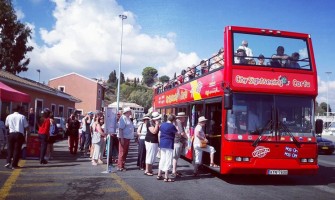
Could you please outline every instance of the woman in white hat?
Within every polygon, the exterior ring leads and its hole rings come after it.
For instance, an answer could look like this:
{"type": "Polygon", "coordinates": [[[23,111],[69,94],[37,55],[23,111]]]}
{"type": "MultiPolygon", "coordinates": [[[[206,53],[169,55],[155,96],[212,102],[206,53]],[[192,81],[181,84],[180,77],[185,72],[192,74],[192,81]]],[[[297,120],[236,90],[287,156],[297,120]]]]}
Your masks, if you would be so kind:
{"type": "Polygon", "coordinates": [[[145,138],[146,154],[146,167],[145,172],[144,174],[148,176],[153,176],[152,164],[153,165],[154,164],[158,150],[158,136],[160,124],[161,116],[162,115],[157,112],[153,112],[151,115],[151,119],[153,119],[147,123],[148,131],[145,138]]]}
{"type": "Polygon", "coordinates": [[[211,146],[207,144],[206,147],[201,148],[201,143],[208,143],[208,141],[206,138],[203,128],[206,124],[207,119],[203,116],[202,116],[198,118],[198,124],[195,129],[194,136],[194,144],[193,142],[194,150],[194,176],[197,176],[198,174],[198,168],[199,166],[202,162],[202,157],[203,151],[211,153],[210,154],[210,166],[213,167],[217,168],[220,167],[215,164],[214,163],[214,153],[216,152],[214,148],[214,147],[211,146]]]}
{"type": "Polygon", "coordinates": [[[130,142],[130,140],[134,138],[134,126],[130,118],[131,113],[132,115],[131,108],[127,107],[123,109],[123,115],[120,117],[119,122],[119,136],[118,134],[119,140],[119,148],[118,167],[117,171],[124,171],[126,170],[125,166],[126,156],[127,158],[130,142]]]}
{"type": "Polygon", "coordinates": [[[145,142],[145,137],[147,133],[147,123],[149,122],[150,118],[150,116],[149,115],[145,115],[142,119],[143,121],[139,126],[137,130],[138,142],[138,153],[137,166],[141,169],[139,170],[144,170],[145,168],[146,151],[145,142]]]}

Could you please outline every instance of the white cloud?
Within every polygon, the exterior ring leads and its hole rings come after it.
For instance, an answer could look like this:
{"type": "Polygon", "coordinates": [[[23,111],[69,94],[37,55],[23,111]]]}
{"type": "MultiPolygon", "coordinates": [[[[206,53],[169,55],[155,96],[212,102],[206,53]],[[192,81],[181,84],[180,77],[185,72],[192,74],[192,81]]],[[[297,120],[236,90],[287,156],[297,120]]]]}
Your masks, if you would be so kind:
{"type": "Polygon", "coordinates": [[[171,78],[176,71],[178,75],[182,68],[196,63],[200,60],[195,53],[186,54],[177,51],[174,41],[177,36],[174,32],[166,33],[166,37],[158,36],[142,33],[140,25],[136,23],[136,15],[130,11],[126,11],[113,0],[80,1],[80,0],[67,1],[63,0],[53,0],[56,9],[52,12],[56,22],[51,30],[42,28],[34,33],[36,38],[38,33],[44,44],[39,46],[33,40],[30,44],[34,46],[33,52],[29,54],[31,59],[30,70],[26,75],[35,76],[37,69],[41,69],[41,76],[45,82],[51,78],[72,72],[76,72],[88,77],[101,77],[108,78],[109,73],[114,70],[118,71],[120,55],[121,21],[118,14],[124,14],[128,16],[123,22],[123,42],[122,65],[122,71],[128,78],[141,77],[142,69],[148,66],[156,68],[160,74],[169,75],[171,78]]]}
{"type": "Polygon", "coordinates": [[[318,94],[317,99],[316,99],[318,103],[322,103],[323,102],[327,103],[327,92],[328,94],[328,101],[331,108],[335,111],[335,99],[333,98],[331,98],[335,96],[335,81],[330,79],[328,80],[330,81],[325,80],[321,80],[319,76],[318,79],[318,94]]]}
{"type": "Polygon", "coordinates": [[[21,20],[25,18],[25,16],[22,10],[18,8],[15,8],[15,13],[17,17],[18,20],[21,20]]]}

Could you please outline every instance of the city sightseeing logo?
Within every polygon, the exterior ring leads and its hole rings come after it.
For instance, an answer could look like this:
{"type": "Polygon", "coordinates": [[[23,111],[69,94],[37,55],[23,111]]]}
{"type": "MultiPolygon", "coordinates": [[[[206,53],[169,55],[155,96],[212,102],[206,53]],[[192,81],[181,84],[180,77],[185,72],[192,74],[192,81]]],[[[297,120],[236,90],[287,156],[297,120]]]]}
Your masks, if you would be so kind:
{"type": "Polygon", "coordinates": [[[269,151],[270,153],[270,149],[263,146],[257,146],[253,152],[252,151],[252,156],[255,157],[262,158],[266,156],[269,151]]]}
{"type": "Polygon", "coordinates": [[[285,85],[289,85],[290,83],[291,82],[287,80],[289,79],[285,76],[279,76],[279,80],[281,80],[284,86],[285,85]]]}
{"type": "Polygon", "coordinates": [[[284,76],[280,76],[276,78],[271,79],[262,77],[256,77],[250,76],[246,77],[239,75],[238,74],[235,78],[235,80],[238,84],[239,83],[246,85],[253,85],[258,86],[258,85],[277,86],[282,87],[285,85],[290,85],[290,81],[288,81],[288,78],[284,76]]]}

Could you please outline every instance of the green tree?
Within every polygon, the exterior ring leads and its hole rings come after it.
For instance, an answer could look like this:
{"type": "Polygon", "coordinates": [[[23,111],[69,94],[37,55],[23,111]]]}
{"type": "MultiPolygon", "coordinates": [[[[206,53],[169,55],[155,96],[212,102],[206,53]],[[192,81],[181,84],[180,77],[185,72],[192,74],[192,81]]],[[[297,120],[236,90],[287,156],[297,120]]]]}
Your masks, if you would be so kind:
{"type": "Polygon", "coordinates": [[[109,78],[107,81],[109,83],[116,83],[117,82],[116,71],[114,70],[110,73],[109,78]]]}
{"type": "Polygon", "coordinates": [[[125,77],[123,73],[121,71],[120,80],[120,84],[126,83],[125,82],[125,77]]]}
{"type": "Polygon", "coordinates": [[[30,28],[19,21],[17,19],[11,0],[0,0],[0,68],[5,70],[11,73],[16,74],[28,70],[28,66],[30,62],[30,59],[25,57],[26,53],[27,53],[33,50],[33,46],[28,46],[27,43],[28,39],[31,38],[31,34],[32,32],[30,28]]]}
{"type": "MultiPolygon", "coordinates": [[[[320,104],[320,107],[323,111],[325,114],[327,112],[327,103],[323,102],[320,104]]],[[[330,105],[329,106],[328,110],[329,109],[328,111],[331,112],[332,112],[330,105]]]]}
{"type": "Polygon", "coordinates": [[[159,81],[163,83],[168,82],[169,82],[170,79],[171,78],[165,75],[164,75],[160,77],[159,80],[159,81]]]}
{"type": "Polygon", "coordinates": [[[137,87],[137,78],[134,78],[134,84],[133,82],[134,87],[137,87]]]}
{"type": "Polygon", "coordinates": [[[154,84],[155,80],[155,79],[157,76],[157,72],[158,72],[155,68],[151,67],[147,67],[143,69],[142,74],[143,78],[143,82],[149,87],[150,87],[154,84]]]}
{"type": "Polygon", "coordinates": [[[148,110],[152,105],[153,91],[150,89],[143,89],[143,88],[139,90],[134,90],[129,96],[129,101],[135,103],[144,107],[144,110],[148,110]]]}

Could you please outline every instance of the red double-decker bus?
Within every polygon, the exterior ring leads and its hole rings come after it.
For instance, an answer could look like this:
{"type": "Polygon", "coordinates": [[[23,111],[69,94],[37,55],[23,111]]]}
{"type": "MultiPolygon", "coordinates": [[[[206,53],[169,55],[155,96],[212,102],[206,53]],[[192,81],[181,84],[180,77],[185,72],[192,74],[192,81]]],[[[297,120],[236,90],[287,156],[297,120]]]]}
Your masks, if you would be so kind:
{"type": "MultiPolygon", "coordinates": [[[[227,26],[224,31],[224,48],[220,50],[218,54],[203,62],[191,70],[194,74],[187,72],[164,86],[156,87],[153,101],[154,109],[166,115],[185,111],[188,116],[187,126],[188,142],[184,152],[185,157],[192,159],[192,142],[193,130],[197,123],[198,117],[204,116],[208,119],[205,130],[210,145],[216,149],[215,162],[220,164],[219,172],[223,174],[256,174],[279,175],[306,174],[314,174],[318,171],[317,157],[317,146],[315,134],[322,131],[322,123],[314,123],[315,99],[318,93],[317,80],[317,72],[311,38],[308,34],[268,29],[227,26]]],[[[204,164],[209,166],[209,157],[204,154],[204,164]]]]}

